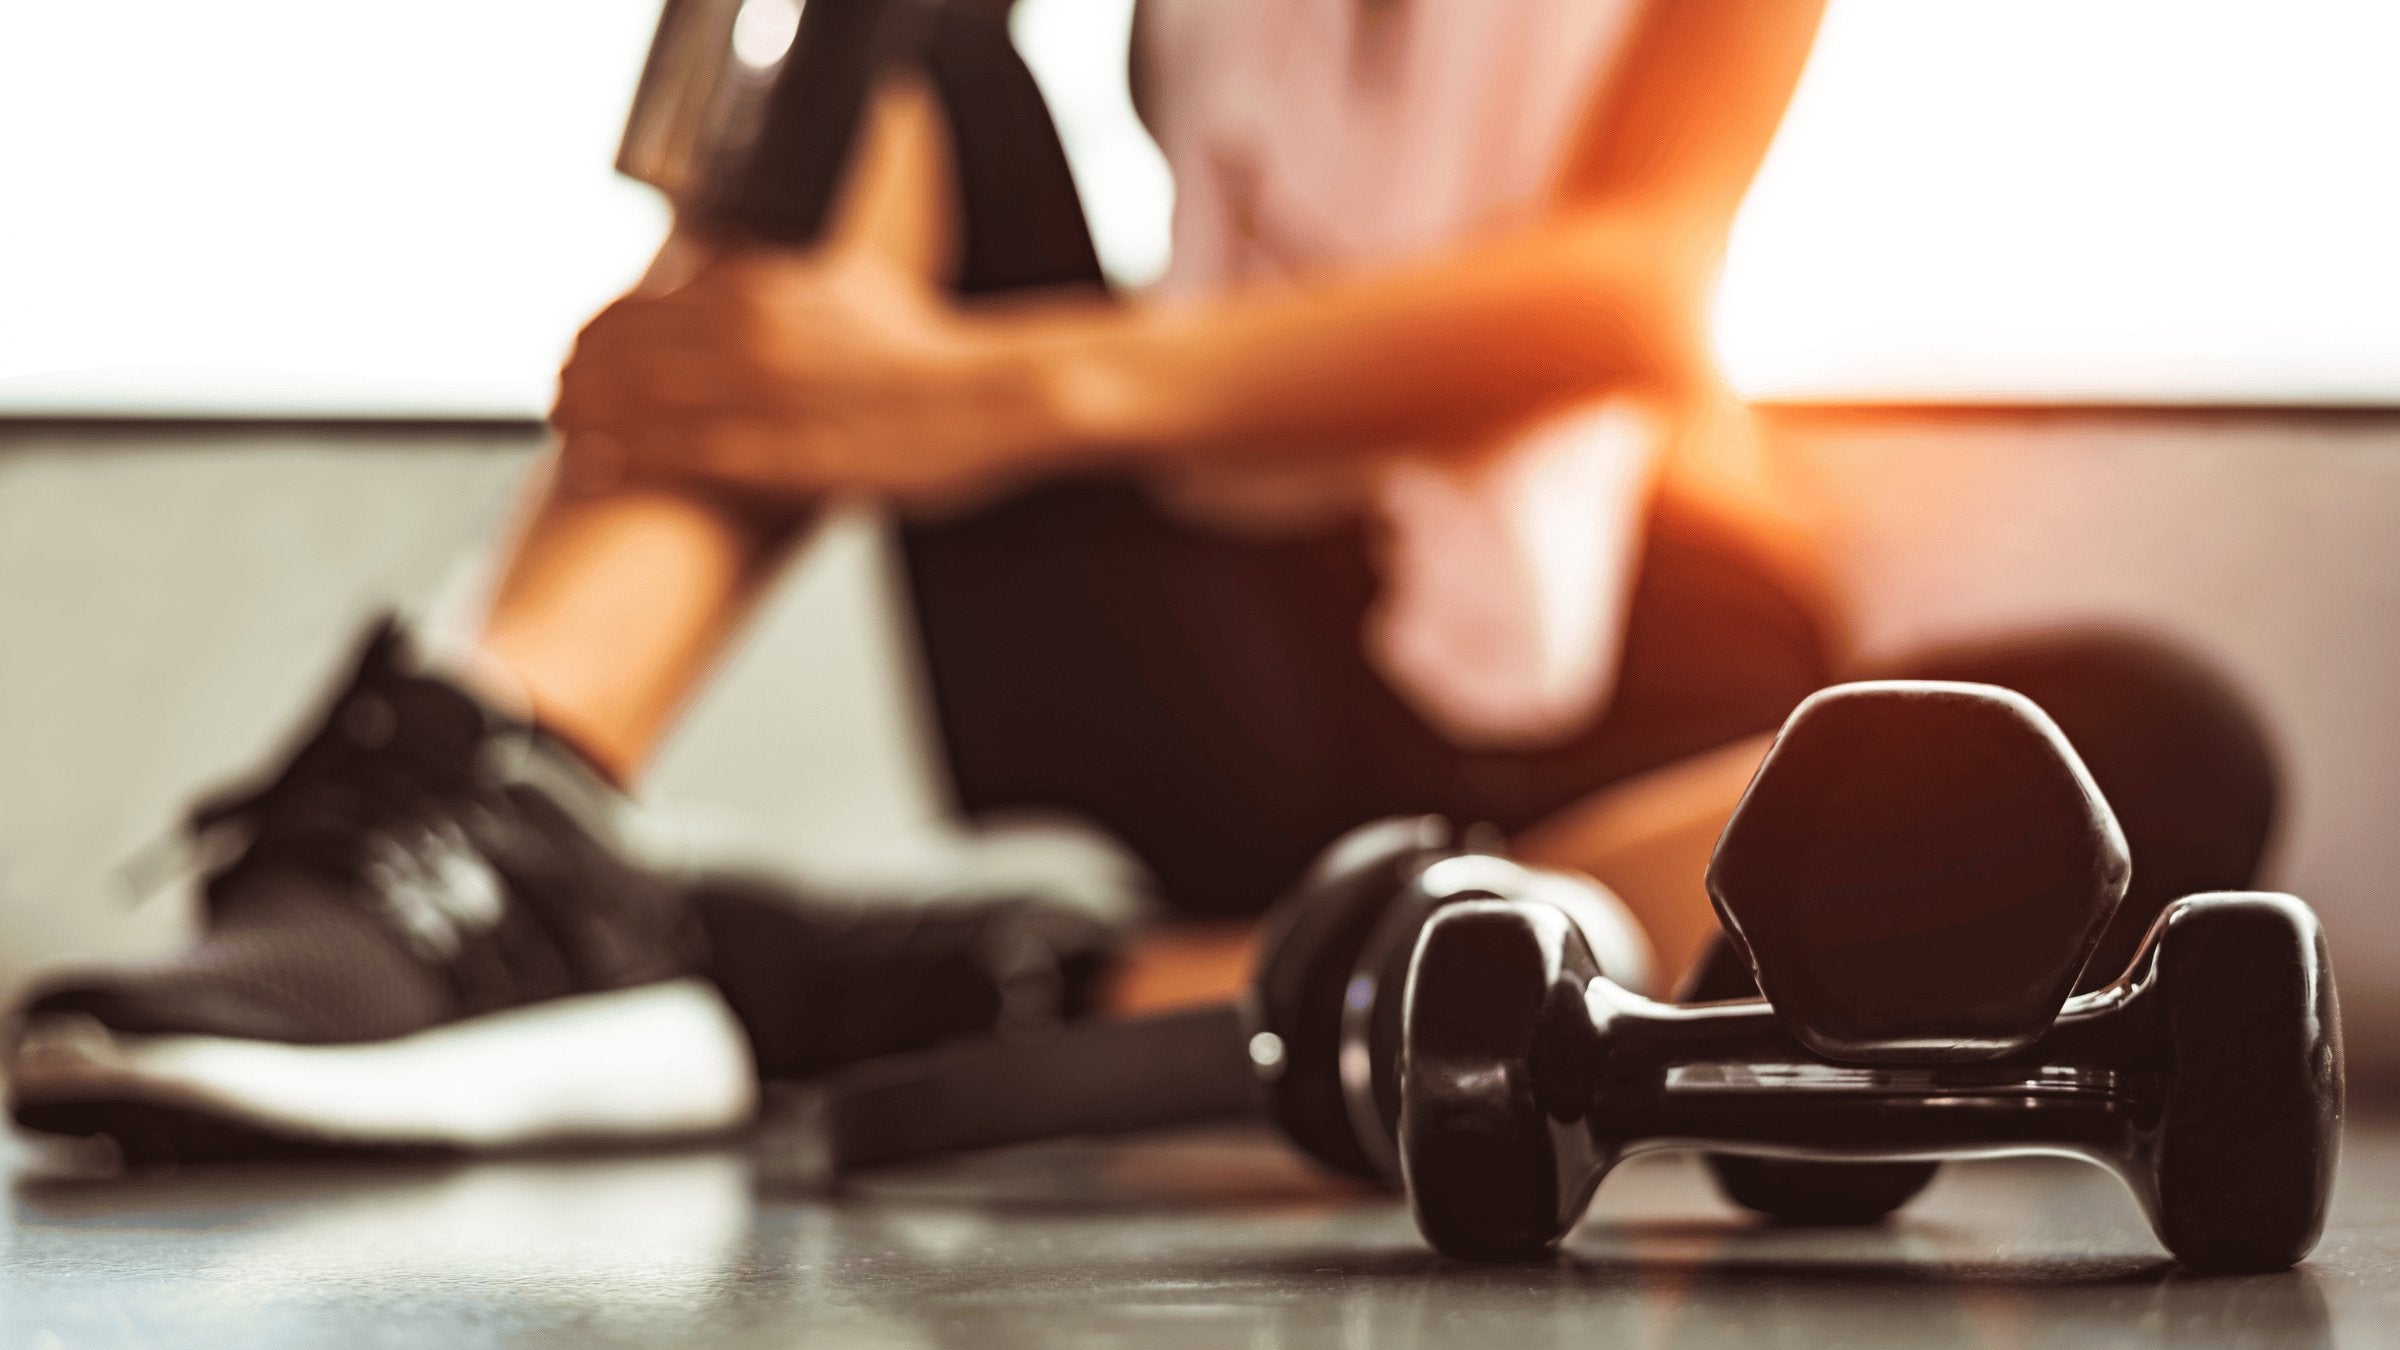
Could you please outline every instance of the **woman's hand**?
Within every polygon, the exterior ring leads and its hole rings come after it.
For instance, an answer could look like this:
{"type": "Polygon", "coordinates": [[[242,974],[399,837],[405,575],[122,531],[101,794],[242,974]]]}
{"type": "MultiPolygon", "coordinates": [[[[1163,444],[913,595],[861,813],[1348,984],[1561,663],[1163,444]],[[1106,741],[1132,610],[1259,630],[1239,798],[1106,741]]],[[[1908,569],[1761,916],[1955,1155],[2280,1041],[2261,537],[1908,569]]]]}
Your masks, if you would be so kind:
{"type": "Polygon", "coordinates": [[[835,249],[801,253],[749,250],[704,255],[679,282],[654,293],[636,292],[610,305],[585,327],[564,370],[552,421],[563,437],[563,482],[593,490],[645,479],[699,480],[788,495],[860,493],[901,498],[955,496],[1024,470],[1046,445],[1045,391],[1031,361],[1002,340],[1002,327],[970,321],[928,286],[869,250],[835,249]]]}

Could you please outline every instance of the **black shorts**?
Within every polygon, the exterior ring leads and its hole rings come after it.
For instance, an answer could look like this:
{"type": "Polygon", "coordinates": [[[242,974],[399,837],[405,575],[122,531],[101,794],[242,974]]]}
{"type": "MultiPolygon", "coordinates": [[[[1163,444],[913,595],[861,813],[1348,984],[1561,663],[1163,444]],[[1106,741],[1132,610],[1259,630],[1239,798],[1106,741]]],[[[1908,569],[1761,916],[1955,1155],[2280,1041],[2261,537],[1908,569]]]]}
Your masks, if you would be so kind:
{"type": "MultiPolygon", "coordinates": [[[[964,518],[903,527],[903,556],[955,795],[967,812],[1030,806],[1065,808],[1107,826],[1143,857],[1170,901],[1195,913],[1253,913],[1266,905],[1331,837],[1377,815],[1429,811],[1516,829],[1620,779],[1776,726],[1807,693],[1848,673],[1823,616],[1736,537],[1660,506],[1648,520],[1614,699],[1598,724],[1555,745],[1520,753],[1459,749],[1425,723],[1366,662],[1360,632],[1376,584],[1363,525],[1261,543],[1213,535],[1168,518],[1128,479],[1093,477],[1047,483],[964,518]]],[[[2128,825],[2139,895],[2124,907],[2135,931],[2173,894],[2249,883],[2273,812],[2273,769],[2253,718],[2213,674],[2166,645],[2117,635],[2068,633],[1929,655],[1903,664],[1909,674],[2010,683],[2046,705],[2079,746],[2128,825]]],[[[929,69],[949,118],[963,219],[961,292],[969,296],[1038,288],[1102,289],[1100,269],[1046,108],[994,17],[960,6],[941,21],[929,69]]]]}

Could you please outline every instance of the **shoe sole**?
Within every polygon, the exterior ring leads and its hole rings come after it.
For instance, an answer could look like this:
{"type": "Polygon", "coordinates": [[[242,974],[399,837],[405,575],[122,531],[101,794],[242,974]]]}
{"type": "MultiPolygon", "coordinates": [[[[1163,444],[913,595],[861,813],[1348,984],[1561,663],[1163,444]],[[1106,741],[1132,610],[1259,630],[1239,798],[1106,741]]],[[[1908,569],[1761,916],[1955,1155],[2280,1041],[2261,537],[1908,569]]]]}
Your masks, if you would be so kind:
{"type": "Polygon", "coordinates": [[[304,1045],[210,1036],[119,1033],[82,1014],[42,1017],[27,1025],[11,1073],[14,1112],[21,1126],[45,1133],[113,1137],[134,1160],[190,1160],[349,1150],[478,1151],[687,1137],[726,1132],[750,1120],[758,1094],[747,1041],[719,994],[703,980],[680,980],[544,1002],[453,1023],[394,1040],[349,1045],[304,1045]]]}

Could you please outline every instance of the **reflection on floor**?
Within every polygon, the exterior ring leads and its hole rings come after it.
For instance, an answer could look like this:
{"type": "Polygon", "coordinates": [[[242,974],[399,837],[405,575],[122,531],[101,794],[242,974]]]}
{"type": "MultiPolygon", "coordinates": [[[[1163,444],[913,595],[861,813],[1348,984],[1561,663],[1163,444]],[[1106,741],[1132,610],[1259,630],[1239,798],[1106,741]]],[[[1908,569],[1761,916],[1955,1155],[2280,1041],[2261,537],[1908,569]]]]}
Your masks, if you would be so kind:
{"type": "Polygon", "coordinates": [[[1502,1269],[1449,1265],[1425,1251],[1396,1200],[1326,1185],[1293,1162],[1263,1132],[1227,1128],[1126,1143],[1051,1145],[887,1173],[834,1198],[805,1192],[744,1150],[454,1164],[308,1165],[102,1181],[63,1179],[19,1161],[10,1223],[0,1229],[0,1343],[10,1346],[821,1345],[993,1347],[1134,1342],[1149,1350],[1191,1345],[1405,1347],[1867,1346],[2315,1346],[2400,1342],[2400,1120],[2352,1128],[2332,1230],[2310,1264],[2285,1276],[2189,1279],[2164,1262],[2124,1191],[2099,1170],[2059,1159],[1955,1165],[1895,1226],[1847,1235],[1759,1229],[1732,1216],[1685,1158],[1642,1159],[1608,1180],[1590,1221],[1555,1265],[1502,1269]]]}

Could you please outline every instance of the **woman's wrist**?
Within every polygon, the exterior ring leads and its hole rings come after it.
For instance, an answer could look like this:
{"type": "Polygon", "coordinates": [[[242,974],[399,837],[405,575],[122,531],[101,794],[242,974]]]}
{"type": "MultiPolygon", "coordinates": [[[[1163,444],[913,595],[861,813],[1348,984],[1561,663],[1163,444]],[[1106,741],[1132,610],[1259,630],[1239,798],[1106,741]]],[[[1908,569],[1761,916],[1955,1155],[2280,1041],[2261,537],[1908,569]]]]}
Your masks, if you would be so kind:
{"type": "Polygon", "coordinates": [[[985,368],[1000,390],[1018,440],[1037,465],[1052,467],[1148,455],[1172,440],[1165,380],[1143,378],[1143,347],[1134,317],[1121,311],[1087,312],[1063,309],[1051,312],[1022,312],[994,317],[984,338],[985,368]]]}

